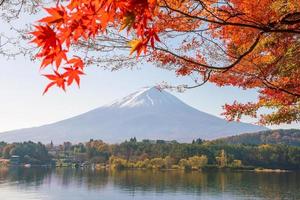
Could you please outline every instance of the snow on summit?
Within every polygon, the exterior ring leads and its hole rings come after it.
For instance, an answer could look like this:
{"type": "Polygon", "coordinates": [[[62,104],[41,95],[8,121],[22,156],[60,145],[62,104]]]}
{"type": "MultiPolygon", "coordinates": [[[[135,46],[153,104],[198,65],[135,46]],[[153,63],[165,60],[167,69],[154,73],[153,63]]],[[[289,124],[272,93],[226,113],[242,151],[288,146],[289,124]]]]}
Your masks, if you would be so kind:
{"type": "Polygon", "coordinates": [[[23,141],[40,141],[46,143],[52,141],[56,143],[60,143],[65,141],[78,142],[83,142],[92,139],[101,139],[106,142],[114,143],[123,141],[132,137],[139,139],[149,139],[176,140],[180,142],[190,142],[194,139],[200,138],[205,139],[211,139],[248,132],[254,132],[264,130],[267,128],[246,123],[228,122],[220,118],[198,110],[186,104],[173,95],[166,91],[162,91],[154,87],[147,87],[118,100],[77,116],[50,124],[38,127],[16,130],[0,133],[0,141],[14,142],[23,141]]]}
{"type": "Polygon", "coordinates": [[[111,106],[123,108],[121,107],[126,107],[147,106],[155,106],[163,104],[178,103],[182,103],[176,99],[174,99],[173,95],[170,95],[169,93],[159,89],[156,87],[145,87],[138,91],[131,94],[112,103],[105,106],[111,106]]]}

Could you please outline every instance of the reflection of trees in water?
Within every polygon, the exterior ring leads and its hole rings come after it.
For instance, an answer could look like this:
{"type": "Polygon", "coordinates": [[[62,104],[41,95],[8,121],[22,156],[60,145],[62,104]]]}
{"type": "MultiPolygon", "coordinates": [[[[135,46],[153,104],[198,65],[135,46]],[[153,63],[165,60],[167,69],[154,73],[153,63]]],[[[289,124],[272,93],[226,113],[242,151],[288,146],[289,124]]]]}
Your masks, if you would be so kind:
{"type": "Polygon", "coordinates": [[[112,174],[113,183],[118,186],[124,189],[134,191],[154,191],[158,192],[171,191],[173,192],[180,191],[188,192],[193,191],[198,191],[204,188],[206,188],[207,184],[207,174],[196,172],[192,172],[186,173],[183,171],[162,171],[140,170],[129,170],[127,171],[113,171],[112,174]]]}
{"type": "Polygon", "coordinates": [[[216,176],[209,180],[209,187],[215,187],[219,186],[219,191],[231,193],[234,192],[237,196],[241,195],[250,197],[253,196],[265,198],[270,199],[300,199],[300,192],[299,194],[300,182],[299,183],[300,173],[266,173],[244,172],[233,172],[229,173],[218,173],[214,174],[210,173],[210,176],[216,176]]]}
{"type": "Polygon", "coordinates": [[[32,168],[28,169],[20,168],[12,168],[8,169],[0,169],[0,182],[14,182],[18,181],[22,186],[31,185],[50,184],[51,182],[60,186],[69,187],[75,186],[95,190],[105,190],[105,187],[113,185],[116,189],[116,191],[121,190],[132,193],[139,192],[176,193],[174,192],[183,193],[217,195],[221,193],[227,193],[231,195],[241,196],[257,197],[272,199],[300,199],[300,173],[266,173],[244,172],[198,172],[194,171],[190,172],[178,171],[162,171],[140,170],[109,171],[105,170],[88,170],[60,168],[51,170],[40,168],[32,168]]]}
{"type": "Polygon", "coordinates": [[[2,180],[5,182],[18,182],[19,185],[23,185],[25,186],[29,184],[32,186],[33,185],[39,186],[39,185],[43,184],[43,179],[44,181],[45,177],[49,177],[51,173],[51,169],[47,168],[29,168],[15,167],[12,167],[8,168],[0,168],[0,180],[2,180]]]}
{"type": "Polygon", "coordinates": [[[106,186],[108,182],[108,171],[104,170],[99,171],[86,169],[79,169],[61,168],[57,168],[55,171],[55,175],[58,179],[57,181],[64,186],[67,186],[71,184],[75,184],[78,186],[87,187],[93,189],[100,188],[106,186]]]}
{"type": "Polygon", "coordinates": [[[0,183],[5,182],[8,178],[8,172],[9,168],[5,167],[0,167],[0,183]]]}
{"type": "Polygon", "coordinates": [[[225,192],[226,193],[230,193],[239,196],[255,196],[267,198],[285,198],[300,199],[299,189],[300,187],[300,181],[299,183],[300,174],[292,173],[262,173],[260,174],[252,172],[205,172],[201,173],[197,172],[190,172],[186,173],[181,171],[172,171],[168,172],[154,171],[115,171],[112,177],[114,182],[114,184],[125,190],[132,191],[177,192],[194,193],[213,193],[217,194],[225,192]]]}
{"type": "MultiPolygon", "coordinates": [[[[267,197],[273,197],[271,198],[275,200],[284,199],[300,199],[300,174],[298,173],[259,173],[256,177],[256,178],[255,182],[251,183],[252,188],[256,183],[257,185],[257,189],[259,189],[256,193],[262,196],[267,197]]],[[[254,179],[254,176],[250,178],[254,179]]]]}

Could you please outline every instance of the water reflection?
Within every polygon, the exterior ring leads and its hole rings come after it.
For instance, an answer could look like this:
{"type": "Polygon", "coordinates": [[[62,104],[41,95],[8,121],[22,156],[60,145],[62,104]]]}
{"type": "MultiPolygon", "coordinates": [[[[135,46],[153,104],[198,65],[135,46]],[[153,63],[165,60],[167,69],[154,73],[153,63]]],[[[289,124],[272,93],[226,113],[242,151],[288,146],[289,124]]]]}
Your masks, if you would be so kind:
{"type": "Polygon", "coordinates": [[[52,171],[46,168],[31,168],[29,169],[17,167],[12,167],[10,168],[0,168],[0,183],[3,182],[17,182],[20,184],[31,184],[38,185],[42,184],[45,177],[50,175],[52,171]]]}
{"type": "MultiPolygon", "coordinates": [[[[22,199],[81,199],[85,198],[92,199],[98,199],[99,195],[105,196],[105,199],[134,199],[157,199],[152,197],[158,194],[160,199],[182,199],[187,197],[191,199],[199,199],[200,196],[206,199],[300,199],[300,174],[295,172],[291,173],[266,173],[244,172],[201,172],[165,171],[135,170],[119,171],[111,171],[103,170],[99,171],[75,169],[57,169],[35,168],[26,169],[22,168],[17,168],[3,169],[0,169],[0,192],[1,200],[5,190],[7,195],[10,191],[16,194],[21,193],[25,191],[38,196],[43,196],[43,198],[32,198],[22,197],[22,199]]],[[[7,196],[5,200],[11,200],[7,196]]]]}

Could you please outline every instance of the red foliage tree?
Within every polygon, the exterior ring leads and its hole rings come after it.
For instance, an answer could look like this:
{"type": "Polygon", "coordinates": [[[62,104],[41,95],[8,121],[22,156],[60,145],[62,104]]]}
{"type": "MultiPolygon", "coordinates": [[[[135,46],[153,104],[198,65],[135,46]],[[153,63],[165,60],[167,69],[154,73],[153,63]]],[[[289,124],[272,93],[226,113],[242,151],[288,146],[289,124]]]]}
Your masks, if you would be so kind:
{"type": "Polygon", "coordinates": [[[203,80],[194,86],[182,86],[186,88],[197,87],[208,81],[220,86],[234,86],[246,89],[257,88],[259,94],[257,102],[251,102],[244,104],[235,102],[231,105],[225,105],[225,114],[229,120],[240,119],[242,115],[249,115],[256,118],[258,109],[264,107],[273,109],[272,113],[260,116],[260,122],[264,124],[277,124],[285,122],[289,123],[300,119],[300,62],[299,58],[300,50],[300,0],[227,0],[223,1],[209,0],[71,0],[68,4],[46,9],[48,16],[38,21],[33,36],[33,42],[41,49],[37,56],[42,59],[42,68],[54,65],[53,74],[45,76],[52,81],[46,88],[45,93],[51,86],[56,85],[63,89],[75,81],[79,84],[80,77],[87,65],[102,62],[130,63],[131,59],[130,54],[136,52],[139,61],[151,62],[163,67],[174,70],[179,75],[185,76],[195,74],[203,80]],[[90,57],[70,56],[75,47],[85,47],[91,51],[113,52],[120,55],[109,59],[90,57]],[[128,45],[131,50],[125,55],[128,45]]]}

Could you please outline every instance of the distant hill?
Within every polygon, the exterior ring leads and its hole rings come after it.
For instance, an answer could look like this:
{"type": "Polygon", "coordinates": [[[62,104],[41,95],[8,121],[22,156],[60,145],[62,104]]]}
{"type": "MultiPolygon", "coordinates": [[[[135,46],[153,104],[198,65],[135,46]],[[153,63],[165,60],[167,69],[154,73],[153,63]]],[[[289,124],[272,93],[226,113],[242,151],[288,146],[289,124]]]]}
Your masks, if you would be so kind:
{"type": "Polygon", "coordinates": [[[289,129],[287,130],[281,129],[277,130],[272,130],[262,131],[255,133],[246,133],[234,136],[226,137],[218,139],[211,141],[211,143],[222,144],[250,144],[254,145],[265,144],[282,144],[296,146],[300,146],[300,130],[298,129],[289,129]]]}
{"type": "Polygon", "coordinates": [[[225,120],[198,110],[186,104],[171,94],[165,91],[161,91],[154,87],[151,88],[145,88],[116,101],[80,115],[54,123],[42,126],[0,133],[0,141],[14,142],[31,140],[37,142],[49,143],[51,140],[55,143],[60,143],[64,141],[77,142],[87,141],[91,139],[101,139],[106,142],[112,143],[121,142],[131,137],[135,137],[139,140],[145,139],[164,140],[176,140],[180,142],[190,142],[194,139],[198,138],[207,139],[214,139],[223,136],[228,136],[248,132],[255,132],[268,129],[265,127],[245,123],[229,122],[225,120]]]}

